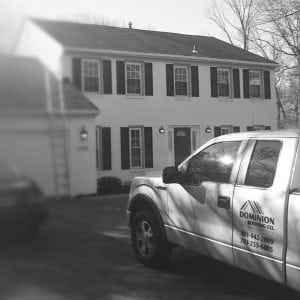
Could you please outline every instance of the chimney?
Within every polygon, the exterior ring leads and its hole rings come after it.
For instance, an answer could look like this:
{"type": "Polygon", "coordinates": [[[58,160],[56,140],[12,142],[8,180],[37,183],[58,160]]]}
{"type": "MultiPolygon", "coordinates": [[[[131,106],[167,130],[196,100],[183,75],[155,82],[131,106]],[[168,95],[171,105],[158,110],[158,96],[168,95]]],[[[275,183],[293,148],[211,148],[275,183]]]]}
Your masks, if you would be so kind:
{"type": "Polygon", "coordinates": [[[194,44],[192,52],[193,54],[197,54],[198,52],[196,45],[194,44]]]}
{"type": "Polygon", "coordinates": [[[130,22],[132,21],[128,22],[129,29],[132,29],[132,22],[130,22]]]}

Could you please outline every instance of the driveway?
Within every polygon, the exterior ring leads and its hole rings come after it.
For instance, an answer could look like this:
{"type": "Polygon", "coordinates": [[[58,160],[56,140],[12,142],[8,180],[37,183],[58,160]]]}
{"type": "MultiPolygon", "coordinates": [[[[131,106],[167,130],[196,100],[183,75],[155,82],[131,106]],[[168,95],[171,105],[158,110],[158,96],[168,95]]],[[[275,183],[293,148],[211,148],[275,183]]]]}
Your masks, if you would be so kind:
{"type": "Polygon", "coordinates": [[[149,269],[138,263],[131,249],[129,230],[126,224],[125,215],[127,196],[123,195],[101,197],[97,196],[76,198],[71,200],[51,203],[49,207],[51,216],[48,223],[44,226],[36,239],[29,239],[25,237],[15,236],[8,238],[1,238],[0,255],[0,300],[25,300],[108,299],[116,300],[123,299],[252,299],[299,299],[295,293],[281,286],[215,261],[206,258],[182,248],[176,248],[169,267],[164,270],[149,269]]]}

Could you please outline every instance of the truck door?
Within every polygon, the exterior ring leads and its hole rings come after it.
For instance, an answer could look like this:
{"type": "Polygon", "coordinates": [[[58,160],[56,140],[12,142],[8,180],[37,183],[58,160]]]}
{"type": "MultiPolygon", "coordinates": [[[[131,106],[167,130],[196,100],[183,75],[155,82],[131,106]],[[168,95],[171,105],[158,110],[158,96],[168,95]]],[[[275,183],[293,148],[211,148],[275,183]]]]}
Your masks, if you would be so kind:
{"type": "Polygon", "coordinates": [[[287,207],[287,192],[290,180],[289,171],[292,167],[296,142],[296,138],[284,138],[268,139],[260,139],[250,140],[242,161],[234,193],[233,202],[233,252],[235,265],[243,269],[280,282],[285,282],[285,264],[286,226],[285,226],[287,207]]]}
{"type": "MultiPolygon", "coordinates": [[[[185,235],[185,241],[189,240],[189,244],[183,244],[183,245],[233,265],[232,244],[232,200],[235,180],[237,175],[238,163],[240,160],[241,147],[242,143],[240,139],[235,141],[225,141],[213,143],[190,158],[185,164],[183,172],[184,178],[182,184],[169,185],[169,196],[174,200],[168,201],[169,207],[170,224],[175,224],[184,230],[188,230],[191,234],[180,232],[185,235]],[[181,202],[174,202],[175,198],[181,202]],[[189,204],[188,209],[185,207],[189,204]]],[[[245,145],[246,141],[242,144],[245,145]]]]}
{"type": "Polygon", "coordinates": [[[300,152],[299,144],[297,154],[295,161],[295,167],[293,175],[290,189],[290,193],[288,205],[287,233],[287,244],[286,267],[286,276],[287,284],[292,287],[298,290],[300,289],[300,238],[299,240],[300,232],[300,152]]]}

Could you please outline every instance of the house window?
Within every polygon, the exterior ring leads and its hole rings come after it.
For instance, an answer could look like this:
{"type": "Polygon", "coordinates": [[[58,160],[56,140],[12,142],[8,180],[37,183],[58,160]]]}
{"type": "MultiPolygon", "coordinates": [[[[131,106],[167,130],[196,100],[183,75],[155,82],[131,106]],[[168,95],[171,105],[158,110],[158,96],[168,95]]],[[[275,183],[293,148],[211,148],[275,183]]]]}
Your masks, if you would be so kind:
{"type": "Polygon", "coordinates": [[[227,69],[218,69],[217,72],[217,76],[218,92],[218,96],[221,97],[229,97],[229,89],[230,83],[229,74],[229,70],[227,69]]]}
{"type": "Polygon", "coordinates": [[[137,63],[126,63],[126,93],[129,94],[137,95],[141,95],[141,64],[137,63]]]}
{"type": "Polygon", "coordinates": [[[175,92],[175,96],[188,96],[188,68],[184,66],[175,66],[174,69],[174,82],[175,92]]]}
{"type": "Polygon", "coordinates": [[[249,86],[250,98],[260,98],[261,94],[260,95],[261,85],[261,80],[260,71],[249,71],[249,86]]]}
{"type": "Polygon", "coordinates": [[[131,168],[141,168],[142,166],[142,142],[141,135],[142,137],[142,132],[141,128],[130,128],[130,160],[131,168]]]}
{"type": "Polygon", "coordinates": [[[95,93],[99,93],[100,91],[100,66],[99,61],[95,60],[83,60],[83,91],[86,92],[95,93]]]}
{"type": "Polygon", "coordinates": [[[121,127],[120,130],[121,147],[120,151],[121,157],[121,169],[153,168],[153,142],[152,127],[133,126],[131,127],[121,127]]]}
{"type": "Polygon", "coordinates": [[[247,131],[251,131],[266,130],[271,130],[271,126],[258,125],[255,125],[251,126],[247,126],[247,131]]]}
{"type": "Polygon", "coordinates": [[[221,135],[223,135],[227,134],[232,133],[232,126],[221,126],[221,135]]]}
{"type": "Polygon", "coordinates": [[[264,129],[264,125],[253,125],[253,131],[265,130],[264,129]]]}

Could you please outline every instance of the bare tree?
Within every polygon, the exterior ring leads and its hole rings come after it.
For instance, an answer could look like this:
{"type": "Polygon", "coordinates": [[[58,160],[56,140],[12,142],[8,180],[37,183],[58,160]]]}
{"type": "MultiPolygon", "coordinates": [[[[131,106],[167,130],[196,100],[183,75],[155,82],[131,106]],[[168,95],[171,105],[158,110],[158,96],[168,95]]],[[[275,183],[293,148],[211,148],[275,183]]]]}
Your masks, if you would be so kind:
{"type": "Polygon", "coordinates": [[[259,12],[256,5],[256,0],[224,0],[225,8],[218,5],[216,1],[217,0],[213,0],[211,9],[208,12],[208,18],[212,20],[219,28],[223,32],[230,43],[234,45],[238,45],[243,47],[243,49],[248,50],[252,31],[255,26],[255,22],[258,12],[259,12]]]}
{"type": "Polygon", "coordinates": [[[261,49],[268,49],[269,54],[276,53],[276,56],[272,59],[280,63],[279,71],[276,75],[276,90],[278,95],[284,90],[285,99],[284,104],[286,106],[286,110],[290,110],[291,105],[293,101],[294,115],[296,119],[296,123],[298,123],[298,113],[300,85],[299,77],[300,65],[300,38],[299,34],[300,28],[300,4],[299,0],[266,0],[259,2],[258,6],[261,12],[260,19],[257,23],[255,38],[252,44],[261,49]],[[295,81],[292,77],[296,74],[298,78],[295,81]],[[296,90],[294,86],[298,86],[296,90]]]}
{"type": "Polygon", "coordinates": [[[93,14],[89,12],[84,12],[86,13],[81,13],[77,15],[75,15],[73,19],[78,22],[81,23],[89,24],[102,25],[120,27],[125,27],[128,25],[124,23],[126,22],[116,19],[107,18],[107,17],[95,14],[93,14]]]}
{"type": "MultiPolygon", "coordinates": [[[[291,104],[286,101],[282,104],[281,99],[284,95],[285,99],[291,99],[294,97],[286,97],[288,88],[292,85],[295,85],[295,80],[290,80],[290,76],[296,71],[300,74],[300,4],[299,0],[266,0],[262,1],[254,0],[224,0],[226,13],[223,7],[218,6],[214,0],[208,17],[218,25],[230,43],[240,45],[246,50],[250,49],[270,60],[276,61],[279,65],[275,73],[276,92],[278,109],[278,117],[286,118],[285,106],[290,111],[291,104]]],[[[298,119],[298,115],[299,92],[298,96],[294,103],[294,109],[298,119]]],[[[300,89],[300,80],[298,80],[299,91],[300,89]]]]}

